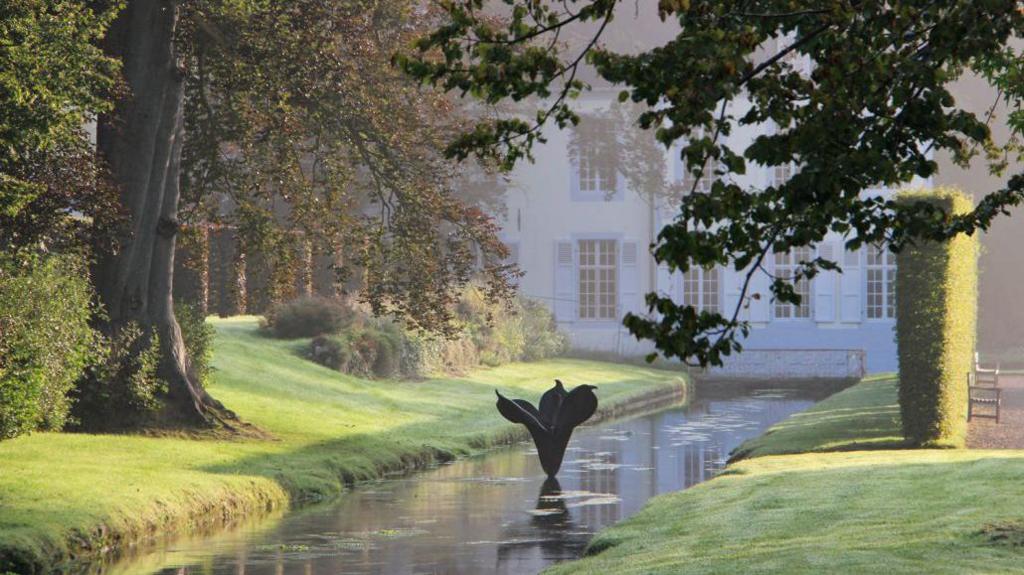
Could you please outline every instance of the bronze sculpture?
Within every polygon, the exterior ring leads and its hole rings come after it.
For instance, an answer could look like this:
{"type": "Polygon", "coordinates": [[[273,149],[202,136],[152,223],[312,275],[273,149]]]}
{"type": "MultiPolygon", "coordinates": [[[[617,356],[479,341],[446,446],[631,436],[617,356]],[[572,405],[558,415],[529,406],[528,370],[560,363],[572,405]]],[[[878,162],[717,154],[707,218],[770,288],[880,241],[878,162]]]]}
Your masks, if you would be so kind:
{"type": "Polygon", "coordinates": [[[559,470],[570,438],[574,428],[589,419],[597,409],[598,401],[593,391],[597,386],[583,384],[567,391],[560,380],[555,379],[556,385],[542,395],[538,410],[530,402],[520,399],[509,400],[496,390],[498,411],[509,421],[525,425],[533,438],[543,470],[551,478],[555,477],[559,470]]]}

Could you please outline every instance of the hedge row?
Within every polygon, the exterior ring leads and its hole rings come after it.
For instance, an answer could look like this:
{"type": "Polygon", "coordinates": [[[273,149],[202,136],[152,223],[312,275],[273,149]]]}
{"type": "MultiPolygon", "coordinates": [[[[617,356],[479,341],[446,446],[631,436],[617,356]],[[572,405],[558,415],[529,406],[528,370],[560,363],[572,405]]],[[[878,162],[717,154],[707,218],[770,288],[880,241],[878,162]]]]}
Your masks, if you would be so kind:
{"type": "Polygon", "coordinates": [[[82,258],[70,255],[43,256],[27,264],[0,253],[0,440],[39,430],[60,430],[68,418],[71,403],[68,394],[85,369],[98,355],[97,337],[90,327],[93,294],[88,278],[86,263],[82,258]]]}
{"type": "MultiPolygon", "coordinates": [[[[972,366],[976,340],[978,261],[979,245],[977,236],[961,235],[945,243],[919,241],[916,245],[905,247],[897,256],[896,293],[896,333],[900,371],[899,399],[904,435],[913,445],[936,447],[962,447],[966,436],[967,375],[972,366]]],[[[973,209],[970,197],[954,188],[900,192],[898,201],[905,204],[927,202],[940,206],[948,213],[961,214],[973,209]]]]}
{"type": "Polygon", "coordinates": [[[441,373],[461,373],[481,365],[495,366],[514,361],[531,361],[559,355],[567,350],[567,339],[558,330],[550,311],[542,304],[526,299],[517,299],[508,306],[487,301],[478,287],[470,286],[462,293],[455,310],[459,332],[449,340],[406,328],[398,320],[372,317],[367,310],[335,298],[303,297],[274,306],[264,317],[263,328],[267,335],[283,339],[310,338],[308,357],[318,363],[343,372],[363,377],[393,378],[400,377],[420,377],[441,373]]]}

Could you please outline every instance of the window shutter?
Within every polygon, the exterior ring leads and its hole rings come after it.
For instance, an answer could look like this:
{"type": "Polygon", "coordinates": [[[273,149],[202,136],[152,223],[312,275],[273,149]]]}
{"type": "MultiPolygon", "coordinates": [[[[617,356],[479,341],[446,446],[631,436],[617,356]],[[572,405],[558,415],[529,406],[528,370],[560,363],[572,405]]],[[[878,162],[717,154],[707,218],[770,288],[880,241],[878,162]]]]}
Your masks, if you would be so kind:
{"type": "MultiPolygon", "coordinates": [[[[770,319],[770,304],[771,300],[770,279],[768,275],[761,270],[757,270],[753,275],[747,293],[749,300],[750,310],[749,319],[753,322],[768,322],[770,319]],[[758,298],[753,297],[755,293],[760,295],[758,298]]],[[[744,278],[740,277],[738,281],[742,282],[744,278]]]]}
{"type": "Polygon", "coordinates": [[[862,282],[861,257],[861,250],[855,251],[845,251],[843,261],[843,270],[840,283],[841,293],[841,321],[847,323],[858,323],[862,322],[861,309],[861,288],[862,282]]]}
{"type": "MultiPolygon", "coordinates": [[[[667,264],[661,264],[657,266],[656,285],[654,290],[661,295],[671,297],[675,299],[679,294],[673,279],[679,274],[672,274],[667,264]]],[[[654,263],[652,257],[652,264],[654,263]]]]}
{"type": "Polygon", "coordinates": [[[579,161],[571,151],[569,153],[569,157],[570,199],[577,200],[580,196],[580,182],[579,161]]]}
{"type": "MultiPolygon", "coordinates": [[[[814,280],[814,317],[816,322],[835,322],[835,288],[836,280],[834,271],[827,270],[819,273],[814,280]]],[[[818,246],[818,257],[835,262],[835,256],[836,248],[834,242],[826,241],[818,246]]]]}
{"type": "Polygon", "coordinates": [[[638,266],[639,247],[637,242],[632,240],[626,240],[622,242],[619,275],[619,304],[620,318],[628,312],[639,315],[642,309],[639,285],[640,276],[638,266]]]}
{"type": "MultiPolygon", "coordinates": [[[[753,276],[746,292],[746,299],[737,317],[741,321],[747,321],[764,322],[768,321],[768,302],[770,295],[768,291],[768,276],[761,272],[757,272],[753,276]],[[751,297],[755,293],[760,293],[760,299],[755,299],[751,297]]],[[[723,266],[720,270],[720,280],[723,284],[724,300],[724,306],[721,310],[722,315],[728,319],[732,317],[737,305],[741,304],[740,296],[744,281],[750,268],[738,271],[730,266],[723,266]]]]}
{"type": "MultiPolygon", "coordinates": [[[[740,293],[744,271],[736,271],[730,266],[723,267],[724,307],[721,311],[723,317],[730,318],[739,303],[740,293]]],[[[740,310],[739,319],[749,319],[746,310],[740,310]]]]}
{"type": "Polygon", "coordinates": [[[572,241],[555,241],[555,262],[554,279],[555,283],[554,296],[554,311],[556,322],[575,322],[577,309],[577,298],[575,280],[575,266],[574,247],[572,241]]]}

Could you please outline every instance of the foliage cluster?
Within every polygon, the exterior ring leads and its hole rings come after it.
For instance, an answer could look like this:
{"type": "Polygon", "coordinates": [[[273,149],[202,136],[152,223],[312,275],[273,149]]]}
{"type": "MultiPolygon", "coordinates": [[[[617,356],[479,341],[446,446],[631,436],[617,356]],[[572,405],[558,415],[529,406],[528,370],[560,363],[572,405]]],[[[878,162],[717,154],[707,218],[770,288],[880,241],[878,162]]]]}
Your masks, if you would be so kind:
{"type": "Polygon", "coordinates": [[[355,310],[338,300],[316,296],[304,296],[272,307],[264,317],[263,328],[272,337],[283,339],[293,339],[337,333],[351,324],[356,316],[355,310]]]}
{"type": "Polygon", "coordinates": [[[104,55],[98,43],[120,6],[120,2],[109,2],[104,10],[93,9],[101,3],[89,3],[78,0],[7,0],[0,5],[0,217],[15,217],[29,203],[46,194],[48,186],[37,177],[43,165],[54,167],[51,154],[67,155],[69,149],[80,151],[86,139],[83,127],[87,121],[110,109],[110,96],[116,91],[118,62],[104,55]]]}
{"type": "Polygon", "coordinates": [[[137,323],[127,323],[114,333],[102,336],[102,350],[97,362],[89,368],[79,381],[72,395],[74,399],[72,410],[75,425],[78,429],[101,432],[118,430],[145,425],[159,408],[161,395],[166,392],[166,385],[159,377],[160,346],[156,335],[147,337],[146,333],[137,323]]]}
{"type": "Polygon", "coordinates": [[[215,331],[214,327],[206,321],[206,318],[199,307],[187,304],[176,304],[175,313],[186,349],[189,366],[190,377],[200,385],[205,387],[208,382],[211,369],[215,331]]]}
{"type": "Polygon", "coordinates": [[[72,256],[52,256],[31,261],[15,260],[8,254],[0,254],[0,440],[37,430],[60,430],[68,419],[71,403],[68,394],[81,374],[96,358],[98,352],[97,339],[89,324],[93,310],[93,294],[82,259],[72,256]]]}
{"type": "MultiPolygon", "coordinates": [[[[921,446],[962,446],[966,436],[967,374],[972,368],[976,339],[978,238],[961,234],[943,242],[923,241],[908,246],[897,256],[896,301],[896,334],[900,372],[899,395],[900,410],[904,435],[911,444],[921,446]]],[[[950,188],[930,191],[909,191],[899,193],[898,201],[907,205],[927,202],[950,214],[965,214],[972,209],[971,199],[962,192],[950,188]]]]}
{"type": "Polygon", "coordinates": [[[374,317],[367,310],[349,307],[337,300],[314,297],[302,298],[273,307],[264,321],[264,330],[276,337],[290,338],[313,337],[309,349],[309,357],[319,363],[344,372],[365,377],[421,377],[436,373],[459,373],[480,365],[495,366],[519,360],[538,360],[562,354],[567,349],[567,340],[557,329],[551,313],[542,304],[524,299],[515,300],[512,305],[494,303],[475,285],[463,292],[451,315],[457,319],[459,330],[451,337],[443,337],[410,327],[395,319],[374,317]]]}
{"type": "Polygon", "coordinates": [[[334,257],[341,283],[354,276],[365,279],[360,296],[377,315],[399,315],[414,327],[451,334],[456,328],[450,310],[481,262],[491,297],[511,299],[514,268],[504,261],[508,251],[498,238],[493,208],[502,201],[500,179],[479,167],[456,167],[442,156],[444,145],[464,121],[465,113],[442,94],[419,85],[391,66],[391,56],[434,22],[435,9],[410,0],[305,0],[240,3],[200,0],[184,4],[179,42],[186,56],[185,131],[188,135],[182,153],[182,220],[189,223],[212,222],[235,225],[246,252],[260,255],[273,284],[292,284],[301,254],[334,257]]]}
{"type": "MultiPolygon", "coordinates": [[[[764,0],[700,0],[629,3],[606,0],[563,2],[463,0],[442,3],[446,17],[408,53],[396,57],[403,69],[414,77],[458,95],[470,95],[489,105],[517,102],[529,109],[503,116],[486,116],[453,140],[446,152],[457,159],[475,155],[494,159],[507,167],[530,156],[532,145],[545,140],[545,123],[564,128],[583,122],[571,100],[590,87],[583,79],[591,71],[603,82],[622,88],[618,98],[643,107],[637,124],[664,146],[672,146],[694,178],[670,224],[661,230],[652,251],[656,261],[673,271],[719,265],[747,273],[737,307],[714,314],[654,293],[647,294],[648,315],[628,314],[624,323],[635,337],[652,340],[660,353],[702,366],[721,364],[725,356],[740,350],[751,325],[739,315],[755,294],[747,293],[751,276],[774,254],[817,244],[829,234],[844,236],[848,250],[883,242],[896,250],[917,237],[938,240],[986,229],[993,219],[1024,200],[1024,174],[1015,174],[970,211],[952,214],[930,203],[900,203],[868,190],[901,187],[916,177],[927,178],[938,172],[937,155],[944,153],[965,164],[980,148],[998,154],[1011,151],[993,142],[988,120],[954,98],[952,84],[969,71],[983,76],[1005,98],[1015,136],[1023,131],[1020,49],[1008,41],[1024,33],[1024,14],[1016,0],[984,2],[823,2],[764,0]],[[631,41],[621,52],[605,40],[613,28],[646,10],[650,27],[661,18],[668,41],[654,46],[631,41]],[[795,176],[767,186],[741,177],[751,169],[767,170],[794,165],[795,176]],[[706,192],[696,188],[708,169],[715,181],[706,192]],[[760,134],[750,142],[730,135],[751,128],[760,134]]],[[[792,283],[841,267],[838,262],[816,257],[791,277],[773,282],[770,295],[781,302],[800,303],[792,283]]]]}

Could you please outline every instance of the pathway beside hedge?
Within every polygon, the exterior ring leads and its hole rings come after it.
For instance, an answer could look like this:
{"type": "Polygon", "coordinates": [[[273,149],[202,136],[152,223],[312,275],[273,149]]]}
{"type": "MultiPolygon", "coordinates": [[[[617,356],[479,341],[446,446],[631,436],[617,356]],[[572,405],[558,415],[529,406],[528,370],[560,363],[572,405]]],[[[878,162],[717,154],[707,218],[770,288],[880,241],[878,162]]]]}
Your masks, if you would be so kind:
{"type": "MultiPolygon", "coordinates": [[[[1024,375],[1000,375],[1000,384],[1003,402],[998,425],[994,419],[982,418],[975,418],[970,421],[967,442],[968,448],[987,449],[1024,449],[1024,375]]],[[[989,407],[983,406],[979,410],[987,410],[989,407]]]]}

